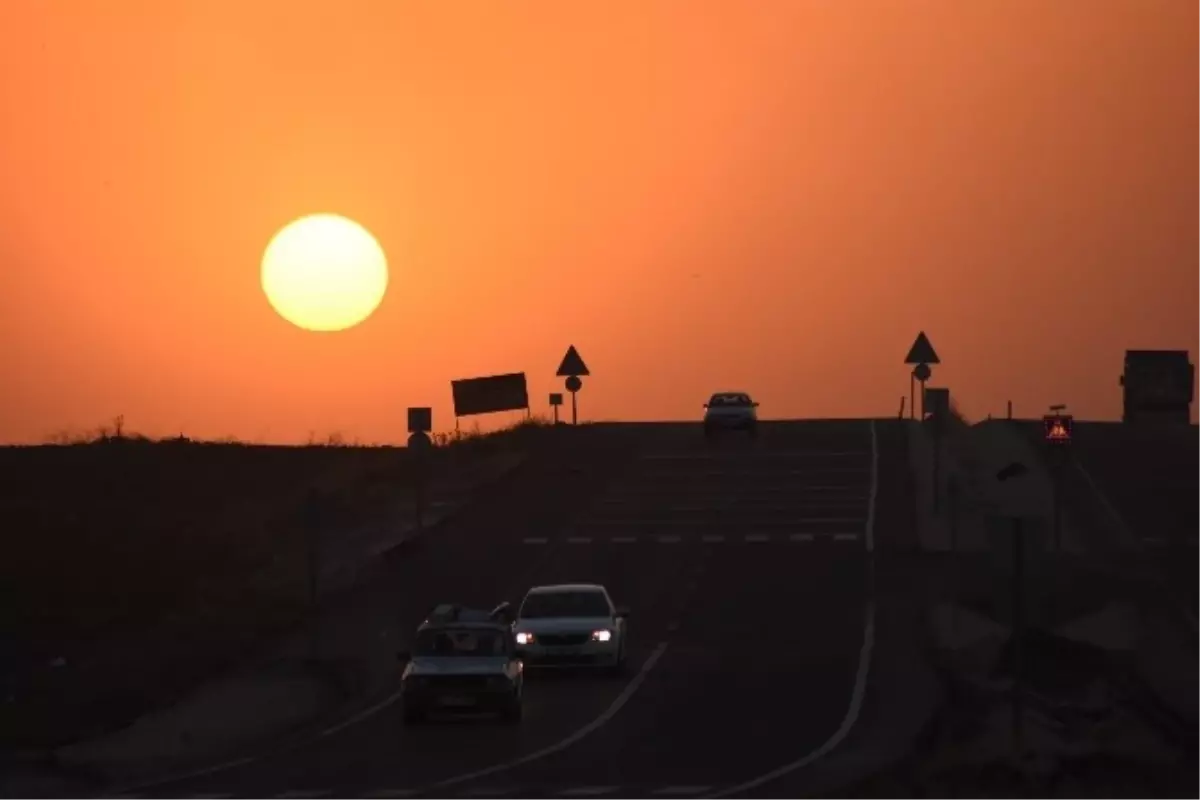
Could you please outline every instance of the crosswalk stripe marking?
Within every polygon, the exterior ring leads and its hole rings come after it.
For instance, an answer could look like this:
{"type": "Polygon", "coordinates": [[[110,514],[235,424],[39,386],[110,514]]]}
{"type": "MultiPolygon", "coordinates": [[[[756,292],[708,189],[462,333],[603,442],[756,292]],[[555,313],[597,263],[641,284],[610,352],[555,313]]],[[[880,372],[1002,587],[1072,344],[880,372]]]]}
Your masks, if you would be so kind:
{"type": "Polygon", "coordinates": [[[320,798],[329,794],[328,790],[295,790],[275,795],[276,798],[285,799],[306,800],[314,798],[320,798]]]}
{"type": "Polygon", "coordinates": [[[725,536],[721,535],[702,535],[702,542],[707,543],[720,543],[725,541],[725,536]]]}
{"type": "Polygon", "coordinates": [[[654,796],[672,796],[699,797],[705,794],[709,790],[710,786],[667,786],[650,793],[654,796]]]}
{"type": "Polygon", "coordinates": [[[676,535],[664,535],[656,538],[661,543],[669,544],[681,542],[681,537],[676,535]]]}
{"type": "Polygon", "coordinates": [[[593,797],[611,793],[616,791],[620,788],[616,786],[590,786],[588,787],[578,787],[565,790],[561,792],[561,796],[584,797],[593,797]]]}
{"type": "Polygon", "coordinates": [[[618,537],[613,537],[611,541],[614,543],[619,543],[623,544],[628,543],[636,543],[637,538],[633,536],[616,536],[618,537]]]}
{"type": "Polygon", "coordinates": [[[544,537],[527,537],[522,540],[524,544],[546,544],[548,541],[548,539],[544,537]]]}
{"type": "Polygon", "coordinates": [[[834,541],[856,541],[858,538],[858,534],[854,533],[839,533],[834,536],[834,541]]]}
{"type": "Polygon", "coordinates": [[[405,790],[395,789],[383,789],[365,793],[361,796],[370,799],[381,798],[404,798],[411,797],[417,794],[416,790],[409,789],[405,790]]]}
{"type": "Polygon", "coordinates": [[[769,535],[763,534],[750,534],[745,536],[745,541],[753,543],[762,542],[766,542],[770,539],[769,535]]]}
{"type": "Polygon", "coordinates": [[[573,536],[575,537],[568,537],[566,541],[570,544],[586,544],[592,541],[591,537],[573,536]]]}
{"type": "Polygon", "coordinates": [[[789,534],[789,541],[796,542],[810,542],[814,541],[814,534],[799,533],[801,534],[789,534]]]}

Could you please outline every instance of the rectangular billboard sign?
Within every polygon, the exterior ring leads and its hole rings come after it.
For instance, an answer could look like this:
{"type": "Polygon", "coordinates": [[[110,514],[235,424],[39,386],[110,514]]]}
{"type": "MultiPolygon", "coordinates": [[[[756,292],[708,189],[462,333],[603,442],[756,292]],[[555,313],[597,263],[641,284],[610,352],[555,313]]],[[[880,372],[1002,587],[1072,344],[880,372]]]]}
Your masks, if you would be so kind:
{"type": "Polygon", "coordinates": [[[528,409],[528,395],[525,373],[507,374],[451,381],[455,416],[457,417],[491,413],[500,411],[528,409]]]}

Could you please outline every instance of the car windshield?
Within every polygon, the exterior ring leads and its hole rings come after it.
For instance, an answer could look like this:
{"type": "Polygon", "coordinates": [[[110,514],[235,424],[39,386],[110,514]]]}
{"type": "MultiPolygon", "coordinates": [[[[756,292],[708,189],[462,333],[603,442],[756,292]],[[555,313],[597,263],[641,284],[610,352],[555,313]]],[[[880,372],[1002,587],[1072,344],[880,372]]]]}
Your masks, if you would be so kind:
{"type": "Polygon", "coordinates": [[[491,657],[506,655],[505,635],[500,631],[489,629],[448,629],[440,628],[424,630],[417,633],[414,654],[418,656],[449,657],[457,656],[472,657],[491,657]]]}
{"type": "Polygon", "coordinates": [[[711,397],[709,404],[712,407],[738,407],[751,405],[751,400],[746,394],[719,394],[711,397]]]}
{"type": "Polygon", "coordinates": [[[540,592],[528,594],[520,610],[520,618],[584,617],[606,617],[612,614],[606,595],[598,590],[580,591],[540,592]]]}

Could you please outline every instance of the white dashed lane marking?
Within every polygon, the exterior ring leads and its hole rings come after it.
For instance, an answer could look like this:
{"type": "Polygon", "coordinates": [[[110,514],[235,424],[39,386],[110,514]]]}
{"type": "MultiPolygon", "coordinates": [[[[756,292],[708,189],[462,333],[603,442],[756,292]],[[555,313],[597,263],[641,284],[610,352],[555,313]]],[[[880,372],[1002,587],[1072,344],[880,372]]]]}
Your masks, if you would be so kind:
{"type": "MultiPolygon", "coordinates": [[[[562,788],[544,787],[487,786],[463,789],[449,794],[450,797],[479,799],[522,796],[549,797],[598,798],[614,795],[624,797],[664,797],[687,798],[704,796],[712,787],[704,785],[683,785],[659,787],[609,786],[582,786],[562,788]]],[[[353,791],[328,789],[296,790],[273,795],[274,800],[311,800],[328,797],[359,797],[371,800],[383,800],[387,798],[409,798],[422,796],[420,790],[413,788],[376,789],[364,791],[353,791]]],[[[237,795],[227,793],[211,793],[187,796],[196,800],[227,800],[237,795]]],[[[110,800],[139,800],[157,795],[124,794],[116,796],[110,800]]]]}
{"type": "MultiPolygon", "coordinates": [[[[700,543],[706,544],[743,543],[780,543],[785,542],[809,544],[820,541],[855,542],[860,539],[860,534],[849,532],[836,533],[825,532],[823,533],[792,533],[785,536],[762,533],[729,536],[718,534],[705,534],[698,537],[687,537],[679,535],[664,535],[641,537],[625,535],[621,536],[603,537],[572,536],[565,539],[567,544],[576,545],[594,545],[601,546],[613,544],[631,545],[651,541],[661,544],[700,543]]],[[[525,545],[543,545],[550,544],[551,540],[539,537],[532,537],[522,540],[525,545]]]]}

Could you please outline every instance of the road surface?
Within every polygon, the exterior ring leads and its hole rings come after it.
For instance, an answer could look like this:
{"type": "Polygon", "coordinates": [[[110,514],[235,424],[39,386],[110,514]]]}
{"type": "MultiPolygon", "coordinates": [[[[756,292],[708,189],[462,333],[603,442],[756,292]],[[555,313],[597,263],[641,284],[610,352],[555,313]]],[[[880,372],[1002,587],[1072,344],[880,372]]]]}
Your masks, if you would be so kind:
{"type": "Polygon", "coordinates": [[[391,565],[389,579],[408,587],[400,613],[410,629],[438,602],[455,602],[490,607],[502,599],[516,603],[531,584],[596,581],[609,587],[616,603],[630,607],[630,669],[622,678],[575,674],[533,675],[527,685],[525,720],[517,728],[488,720],[460,719],[404,728],[398,703],[297,749],[230,770],[144,790],[145,797],[508,797],[703,796],[731,790],[738,795],[791,796],[785,779],[750,788],[744,784],[815,752],[871,708],[863,690],[871,652],[871,572],[868,545],[910,534],[912,515],[903,433],[896,420],[763,423],[757,441],[734,437],[709,445],[697,425],[622,426],[631,448],[617,449],[570,499],[577,507],[539,515],[529,509],[537,493],[528,487],[508,497],[510,510],[446,529],[391,565]]]}

